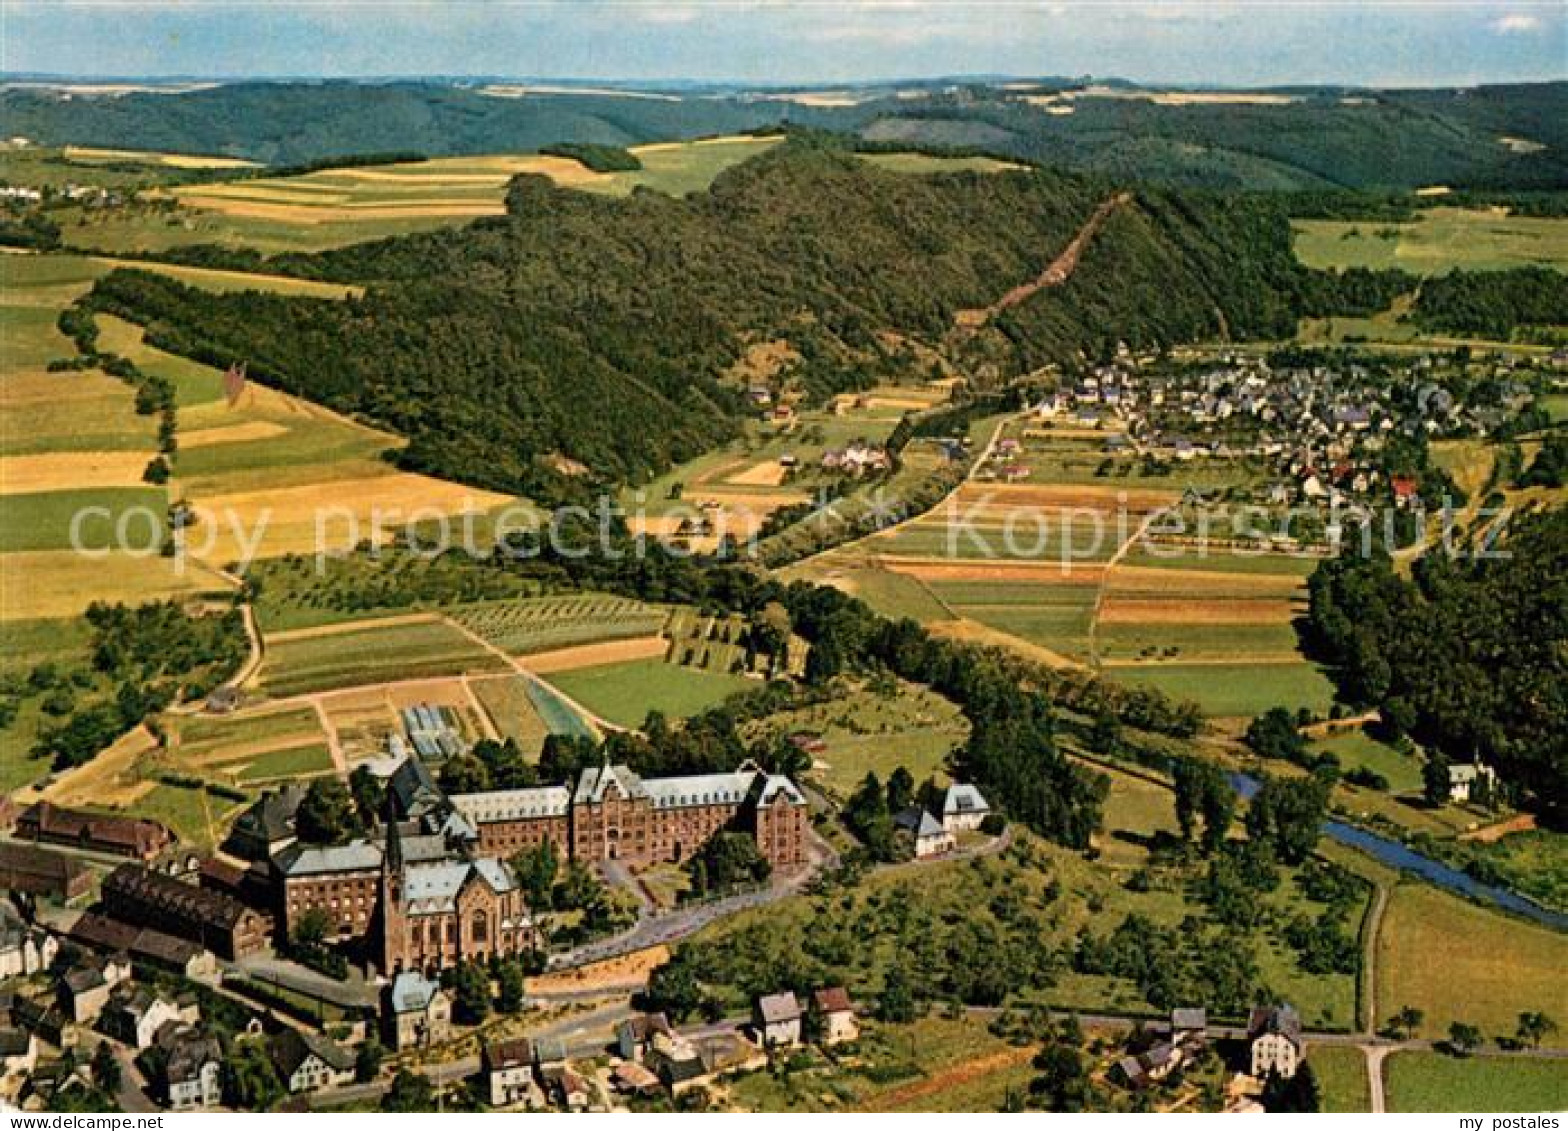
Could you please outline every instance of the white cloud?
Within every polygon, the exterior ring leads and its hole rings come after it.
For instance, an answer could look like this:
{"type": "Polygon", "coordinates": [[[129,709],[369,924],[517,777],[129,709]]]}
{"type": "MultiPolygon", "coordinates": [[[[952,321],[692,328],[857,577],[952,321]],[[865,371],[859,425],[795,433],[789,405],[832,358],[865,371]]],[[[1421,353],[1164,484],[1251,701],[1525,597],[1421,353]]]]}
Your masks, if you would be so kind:
{"type": "Polygon", "coordinates": [[[1524,34],[1536,32],[1542,28],[1542,22],[1538,16],[1521,13],[1512,13],[1500,17],[1492,22],[1491,27],[1494,32],[1501,34],[1524,34]]]}

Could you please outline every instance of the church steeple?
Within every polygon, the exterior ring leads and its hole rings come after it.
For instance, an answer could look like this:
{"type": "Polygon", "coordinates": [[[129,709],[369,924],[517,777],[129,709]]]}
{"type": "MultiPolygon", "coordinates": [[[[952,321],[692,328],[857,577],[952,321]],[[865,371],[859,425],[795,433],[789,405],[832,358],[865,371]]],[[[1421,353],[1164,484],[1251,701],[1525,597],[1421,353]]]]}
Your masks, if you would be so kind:
{"type": "Polygon", "coordinates": [[[401,902],[404,865],[400,832],[395,809],[389,794],[384,814],[385,840],[381,865],[380,920],[382,939],[382,971],[389,977],[401,965],[405,952],[405,924],[401,902]]]}

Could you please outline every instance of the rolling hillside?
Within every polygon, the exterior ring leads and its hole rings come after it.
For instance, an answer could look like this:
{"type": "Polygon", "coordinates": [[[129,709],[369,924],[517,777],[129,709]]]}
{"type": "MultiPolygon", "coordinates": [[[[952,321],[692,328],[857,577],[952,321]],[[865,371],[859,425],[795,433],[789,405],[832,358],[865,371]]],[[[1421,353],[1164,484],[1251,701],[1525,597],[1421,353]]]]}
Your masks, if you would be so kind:
{"type": "Polygon", "coordinates": [[[270,261],[288,273],[367,284],[365,297],[342,304],[264,294],[211,296],[141,272],[119,272],[100,283],[89,302],[146,326],[158,346],[215,363],[246,357],[252,376],[409,435],[405,466],[501,490],[560,496],[559,456],[576,460],[604,479],[637,482],[734,434],[744,406],[738,384],[720,380],[749,342],[784,338],[802,355],[788,379],[810,399],[869,385],[912,364],[879,336],[887,330],[986,360],[1003,376],[1086,353],[1096,356],[1121,339],[1137,347],[1227,333],[1241,337],[1289,332],[1304,274],[1291,257],[1289,225],[1268,206],[1147,190],[1107,220],[1068,281],[1004,311],[980,336],[953,334],[956,312],[985,306],[1050,264],[1112,190],[1101,183],[1041,172],[909,176],[885,171],[840,152],[793,143],[729,170],[705,193],[678,200],[646,191],[619,201],[561,189],[540,177],[518,177],[507,198],[508,214],[467,227],[270,261]]]}

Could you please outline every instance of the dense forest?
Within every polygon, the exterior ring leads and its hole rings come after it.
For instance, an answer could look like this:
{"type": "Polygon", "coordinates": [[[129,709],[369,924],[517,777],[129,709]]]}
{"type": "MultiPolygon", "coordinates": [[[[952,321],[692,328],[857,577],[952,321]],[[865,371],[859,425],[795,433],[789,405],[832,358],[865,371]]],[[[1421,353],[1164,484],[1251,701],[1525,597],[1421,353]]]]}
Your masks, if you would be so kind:
{"type": "Polygon", "coordinates": [[[1387,556],[1360,557],[1349,553],[1318,568],[1310,579],[1310,641],[1331,664],[1343,694],[1356,703],[1380,706],[1387,726],[1409,734],[1450,761],[1467,763],[1477,758],[1495,767],[1505,782],[1559,824],[1568,813],[1568,635],[1568,507],[1516,517],[1506,539],[1485,556],[1453,556],[1435,549],[1418,558],[1409,580],[1397,574],[1387,556]]]}
{"type": "Polygon", "coordinates": [[[560,142],[618,146],[791,124],[825,128],[883,143],[983,150],[1126,179],[1215,188],[1279,191],[1361,188],[1409,189],[1432,184],[1491,189],[1561,189],[1568,180],[1568,82],[1427,90],[1290,89],[1283,104],[1163,104],[1137,97],[1131,84],[1115,84],[1117,97],[1073,97],[1069,113],[1047,113],[1034,99],[1084,88],[1083,80],[1043,79],[1033,91],[943,80],[867,90],[853,105],[825,106],[750,97],[742,90],[674,91],[674,98],[642,98],[590,92],[564,92],[518,98],[442,83],[244,83],[182,93],[138,93],[98,98],[17,87],[0,92],[0,108],[9,132],[38,142],[223,154],[279,165],[344,155],[409,149],[433,155],[529,150],[560,142]],[[1543,148],[1519,153],[1502,138],[1522,138],[1543,148]]]}
{"type": "MultiPolygon", "coordinates": [[[[268,261],[274,271],[368,285],[364,298],[342,302],[253,293],[211,294],[157,276],[120,270],[99,282],[87,303],[144,324],[156,345],[220,366],[244,357],[252,377],[389,426],[412,439],[401,457],[409,467],[496,489],[558,499],[570,487],[554,469],[563,454],[605,479],[636,482],[735,434],[744,405],[736,383],[720,380],[749,341],[785,338],[813,360],[810,392],[818,396],[871,384],[892,363],[877,332],[890,329],[938,344],[950,335],[956,310],[986,305],[1048,264],[1110,190],[1100,182],[1040,171],[912,177],[887,172],[830,147],[800,139],[726,172],[707,193],[678,200],[646,190],[621,201],[557,188],[541,177],[519,176],[508,191],[508,216],[447,230],[268,261]]],[[[1147,189],[1106,223],[1069,281],[1009,310],[981,335],[963,344],[1005,375],[1108,352],[1118,340],[1150,347],[1217,335],[1241,338],[1288,334],[1314,285],[1292,256],[1284,215],[1263,201],[1147,189]]]]}
{"type": "Polygon", "coordinates": [[[1508,341],[1520,327],[1568,326],[1568,274],[1545,267],[1528,267],[1502,271],[1456,271],[1424,281],[1412,311],[1415,321],[1424,329],[1508,341]]]}

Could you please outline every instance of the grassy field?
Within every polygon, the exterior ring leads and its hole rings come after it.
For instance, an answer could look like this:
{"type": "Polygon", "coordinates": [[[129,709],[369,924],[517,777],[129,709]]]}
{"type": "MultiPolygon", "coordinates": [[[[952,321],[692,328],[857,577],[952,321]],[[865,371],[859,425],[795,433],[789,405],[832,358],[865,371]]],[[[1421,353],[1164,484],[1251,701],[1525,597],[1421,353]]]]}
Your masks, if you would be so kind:
{"type": "Polygon", "coordinates": [[[736,676],[715,674],[654,659],[584,668],[552,674],[548,681],[608,721],[626,727],[640,727],[649,712],[657,710],[672,718],[686,717],[714,706],[732,693],[758,686],[755,681],[736,676]]]}
{"type": "Polygon", "coordinates": [[[1568,987],[1561,975],[1568,966],[1568,938],[1549,929],[1489,911],[1425,885],[1401,884],[1392,894],[1378,942],[1378,995],[1380,1012],[1385,1016],[1408,1004],[1425,1011],[1424,1037],[1440,1037],[1454,1020],[1479,1025],[1489,1039],[1512,1034],[1520,1011],[1540,1010],[1557,1019],[1568,1018],[1568,987]]]}
{"type": "Polygon", "coordinates": [[[238,787],[283,778],[304,777],[331,772],[334,764],[319,717],[309,707],[225,717],[192,716],[169,719],[170,744],[166,754],[171,765],[179,771],[238,787]]]}
{"type": "Polygon", "coordinates": [[[163,487],[135,487],[64,490],[2,496],[5,521],[0,528],[0,552],[85,550],[90,551],[126,550],[133,558],[138,553],[155,558],[165,538],[168,495],[163,487]]]}
{"type": "Polygon", "coordinates": [[[1439,207],[1423,211],[1416,221],[1394,225],[1373,221],[1294,221],[1296,255],[1309,266],[1319,268],[1398,267],[1417,275],[1442,274],[1454,269],[1481,270],[1540,265],[1568,271],[1568,220],[1557,218],[1509,217],[1490,210],[1471,210],[1439,207]]]}
{"type": "Polygon", "coordinates": [[[1106,667],[1105,674],[1118,681],[1135,685],[1153,687],[1177,699],[1197,702],[1209,715],[1217,717],[1252,717],[1274,706],[1305,707],[1325,715],[1335,696],[1333,685],[1318,668],[1304,661],[1263,665],[1214,663],[1210,664],[1138,664],[1106,667]]]}
{"type": "Polygon", "coordinates": [[[478,646],[451,625],[432,621],[355,629],[271,642],[259,678],[260,688],[275,697],[425,677],[505,670],[504,661],[478,646]]]}
{"type": "Polygon", "coordinates": [[[1339,1046],[1319,1045],[1309,1049],[1309,1060],[1321,1090],[1321,1111],[1335,1113],[1365,1113],[1371,1111],[1371,1098],[1365,1058],[1360,1048],[1339,1046]]]}
{"type": "Polygon", "coordinates": [[[942,173],[965,172],[991,173],[1014,170],[1024,170],[1025,166],[986,157],[948,157],[919,153],[869,153],[859,155],[861,160],[893,172],[923,175],[942,173]]]}
{"type": "Polygon", "coordinates": [[[748,741],[800,733],[819,735],[827,748],[814,756],[813,777],[831,793],[844,798],[871,772],[885,782],[897,767],[907,768],[918,784],[930,776],[945,782],[947,755],[967,739],[968,727],[955,705],[926,689],[902,684],[895,695],[883,695],[869,689],[858,690],[826,703],[772,715],[743,729],[748,741]]]}
{"type": "MultiPolygon", "coordinates": [[[[1492,1057],[1459,1059],[1432,1052],[1404,1051],[1391,1054],[1384,1066],[1387,1106],[1392,1112],[1436,1112],[1459,1113],[1498,1112],[1561,1112],[1568,1108],[1568,1072],[1561,1061],[1492,1057]]],[[[1315,1065],[1318,1052],[1311,1053],[1315,1065]]]]}
{"type": "Polygon", "coordinates": [[[1311,747],[1315,752],[1331,753],[1339,759],[1342,769],[1346,771],[1361,768],[1372,770],[1388,779],[1390,791],[1397,794],[1418,793],[1422,790],[1421,763],[1418,757],[1403,754],[1360,730],[1314,742],[1311,747]]]}

